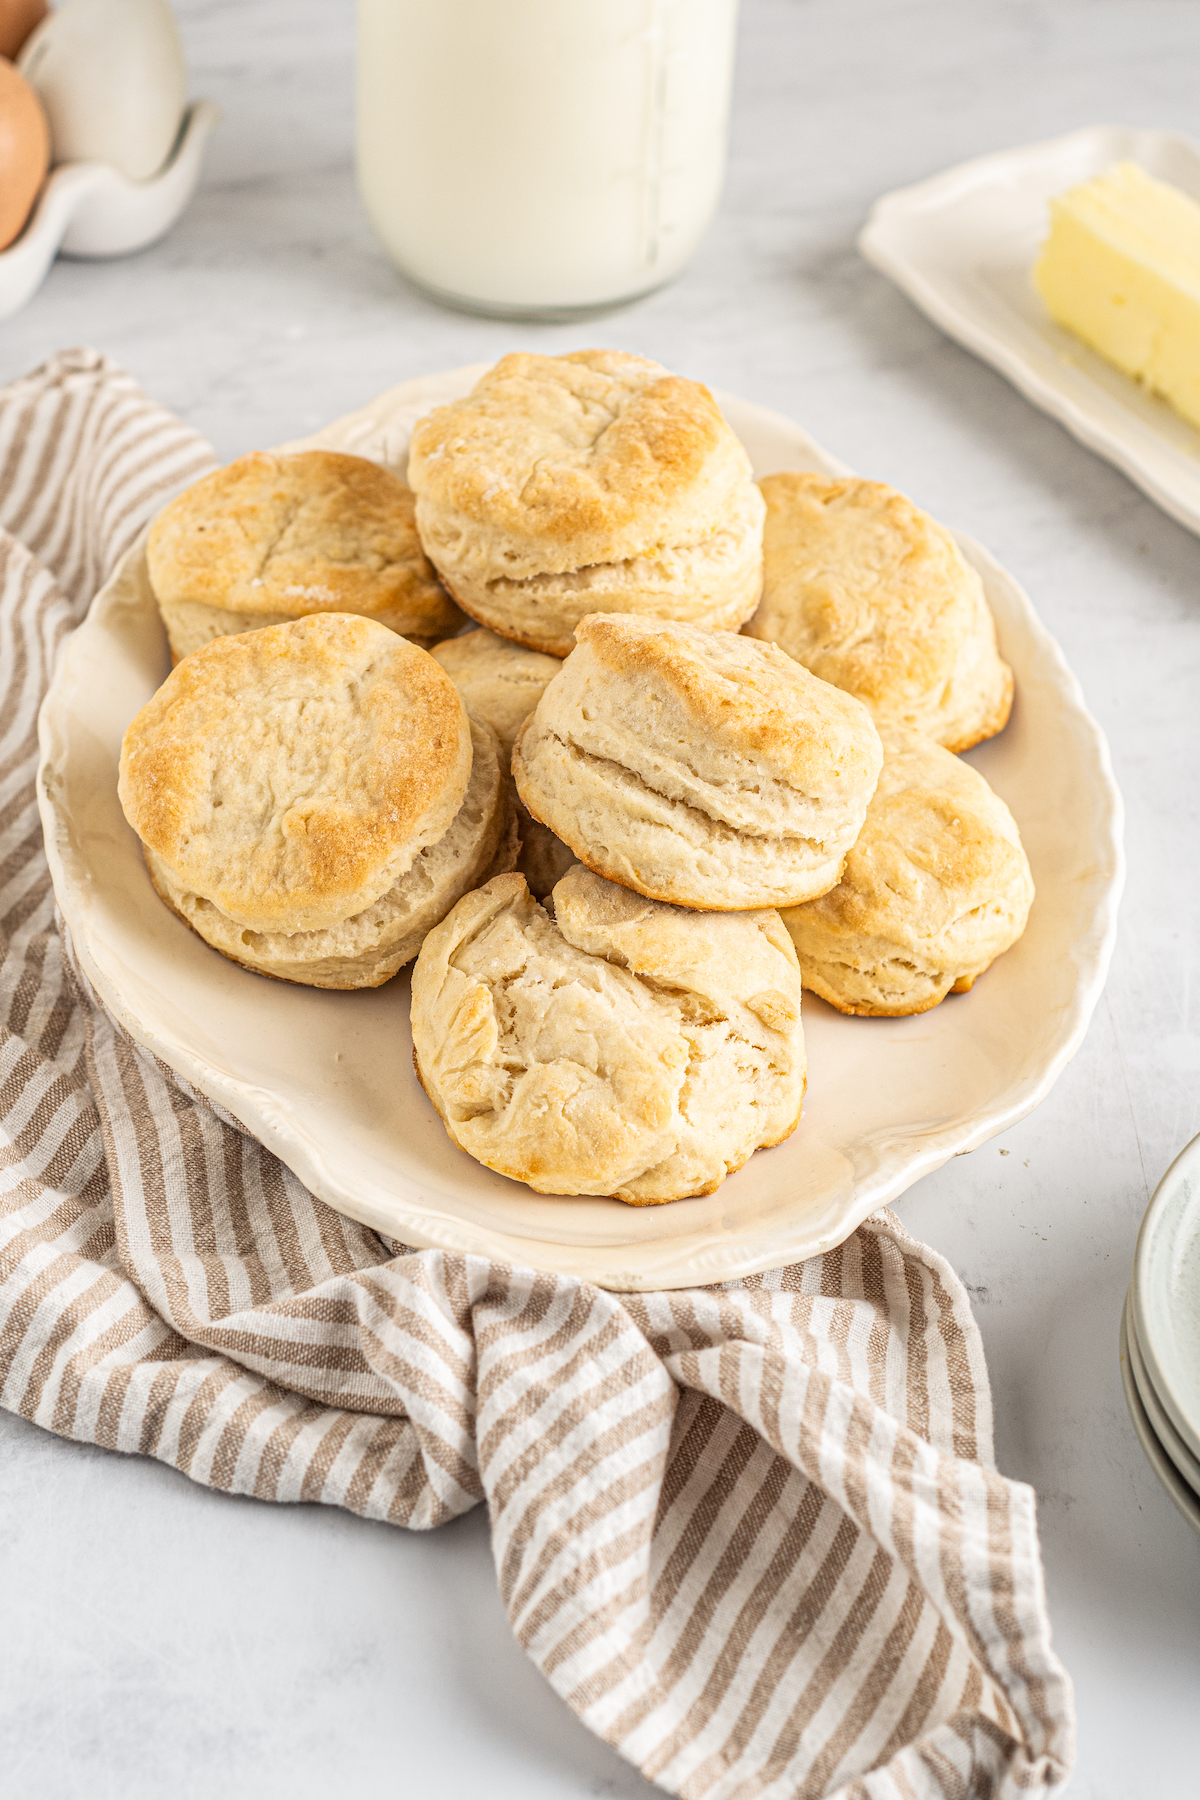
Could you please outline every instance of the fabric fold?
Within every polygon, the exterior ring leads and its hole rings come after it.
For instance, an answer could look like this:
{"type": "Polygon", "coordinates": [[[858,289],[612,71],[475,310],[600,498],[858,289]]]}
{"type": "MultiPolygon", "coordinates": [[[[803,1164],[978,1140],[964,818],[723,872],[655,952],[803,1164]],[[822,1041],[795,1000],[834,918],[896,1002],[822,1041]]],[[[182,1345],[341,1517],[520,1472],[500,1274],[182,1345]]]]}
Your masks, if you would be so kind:
{"type": "Polygon", "coordinates": [[[213,464],[212,451],[101,355],[71,350],[0,393],[0,1404],[62,1436],[156,1458],[209,1487],[272,1501],[329,1503],[418,1530],[487,1503],[499,1588],[517,1639],[583,1722],[666,1790],[692,1800],[875,1800],[1052,1794],[1074,1757],[1071,1687],[1051,1648],[1032,1490],[995,1472],[986,1367],[965,1291],[947,1264],[882,1212],[823,1258],[718,1288],[630,1296],[480,1258],[396,1247],[323,1205],[263,1146],[129,1039],[94,1001],[56,918],[35,803],[36,713],[59,641],[165,495],[213,464]]]}

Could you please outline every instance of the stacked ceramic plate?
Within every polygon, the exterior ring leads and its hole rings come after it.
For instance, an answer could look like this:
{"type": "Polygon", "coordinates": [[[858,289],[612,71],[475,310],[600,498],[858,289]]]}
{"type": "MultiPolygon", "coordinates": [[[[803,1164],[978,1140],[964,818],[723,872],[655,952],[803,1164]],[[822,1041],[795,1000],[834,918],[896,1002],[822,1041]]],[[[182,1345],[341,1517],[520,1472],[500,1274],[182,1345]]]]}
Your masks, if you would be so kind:
{"type": "Polygon", "coordinates": [[[1135,1429],[1150,1462],[1180,1511],[1200,1533],[1200,1136],[1181,1153],[1160,1183],[1142,1224],[1121,1330],[1121,1366],[1126,1398],[1135,1429]]]}

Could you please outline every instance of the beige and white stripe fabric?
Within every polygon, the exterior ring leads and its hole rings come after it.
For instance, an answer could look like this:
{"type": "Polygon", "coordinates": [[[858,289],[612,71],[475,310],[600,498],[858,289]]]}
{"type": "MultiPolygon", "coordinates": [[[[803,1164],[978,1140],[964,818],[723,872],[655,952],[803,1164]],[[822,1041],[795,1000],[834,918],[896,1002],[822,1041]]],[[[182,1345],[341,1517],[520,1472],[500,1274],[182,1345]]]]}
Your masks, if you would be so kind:
{"type": "Polygon", "coordinates": [[[500,1589],[516,1636],[569,1706],[664,1790],[695,1800],[915,1800],[1051,1794],[1064,1782],[1074,1753],[1070,1685],[1051,1648],[1031,1490],[994,1472],[987,1372],[964,1290],[947,1265],[883,1212],[824,1258],[720,1288],[632,1297],[470,1257],[404,1250],[331,1212],[264,1148],[131,1042],[87,994],[56,919],[34,800],[36,711],[57,645],[140,525],[169,492],[211,465],[211,451],[101,356],[74,350],[0,393],[0,1114],[0,1402],[62,1436],[157,1458],[206,1486],[275,1501],[321,1501],[411,1528],[430,1528],[486,1501],[500,1589]]]}

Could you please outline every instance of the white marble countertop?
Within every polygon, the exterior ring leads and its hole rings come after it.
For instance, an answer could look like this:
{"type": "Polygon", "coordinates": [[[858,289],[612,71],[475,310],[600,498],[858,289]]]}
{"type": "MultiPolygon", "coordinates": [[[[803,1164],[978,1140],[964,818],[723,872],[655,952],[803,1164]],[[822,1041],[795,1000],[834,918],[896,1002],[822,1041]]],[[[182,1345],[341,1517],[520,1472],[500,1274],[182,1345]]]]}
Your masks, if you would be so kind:
{"type": "MultiPolygon", "coordinates": [[[[1041,1109],[1010,1133],[926,1179],[899,1203],[906,1224],[949,1256],[975,1297],[995,1390],[1000,1468],[1037,1486],[1055,1641],[1076,1682],[1081,1742],[1074,1800],[1194,1793],[1200,1660],[1200,1545],[1159,1488],[1128,1425],[1119,1382],[1116,1331],[1138,1223],[1158,1176],[1200,1125],[1200,903],[1196,764],[1200,685],[1200,543],[934,328],[855,254],[854,237],[875,195],[971,155],[1099,121],[1200,131],[1200,7],[1156,0],[744,0],[730,176],[720,216],[693,266],[673,288],[586,328],[503,326],[438,310],[402,283],[370,236],[351,175],[353,9],[324,0],[180,0],[195,89],[226,108],[200,195],[168,240],[141,256],[102,266],[60,262],[26,310],[0,328],[0,379],[20,374],[56,348],[86,341],[109,352],[228,455],[302,434],[401,378],[530,346],[558,351],[592,339],[635,350],[791,415],[860,472],[888,479],[987,544],[1029,589],[1108,734],[1128,808],[1129,880],[1114,971],[1084,1047],[1041,1109]]],[[[318,1507],[279,1508],[205,1492],[164,1467],[67,1444],[0,1414],[0,1767],[6,1800],[193,1800],[308,1800],[355,1789],[457,1800],[558,1800],[657,1792],[574,1721],[511,1640],[494,1583],[481,1511],[426,1538],[318,1507]]]]}

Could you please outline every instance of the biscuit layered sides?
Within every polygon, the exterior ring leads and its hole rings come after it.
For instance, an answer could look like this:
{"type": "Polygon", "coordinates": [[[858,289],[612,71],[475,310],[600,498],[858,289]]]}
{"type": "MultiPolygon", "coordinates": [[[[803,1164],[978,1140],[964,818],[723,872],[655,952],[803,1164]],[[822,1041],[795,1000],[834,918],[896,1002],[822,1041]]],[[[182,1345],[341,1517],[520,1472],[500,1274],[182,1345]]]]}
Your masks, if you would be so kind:
{"type": "Polygon", "coordinates": [[[779,648],[743,636],[608,613],[585,618],[577,629],[578,646],[549,686],[513,748],[513,772],[522,802],[592,870],[653,899],[702,910],[734,910],[799,904],[837,884],[846,854],[858,835],[881,767],[882,749],[871,716],[857,700],[811,675],[779,648]]]}
{"type": "Polygon", "coordinates": [[[974,769],[914,731],[884,731],[884,766],[861,833],[847,860],[841,883],[822,898],[783,913],[802,965],[804,985],[845,1013],[894,1017],[927,1011],[952,991],[966,992],[982,972],[1023,934],[1034,893],[1029,865],[1010,811],[974,769]]]}
{"type": "Polygon", "coordinates": [[[775,911],[700,915],[645,900],[576,866],[553,889],[553,918],[533,900],[521,876],[501,876],[465,898],[426,940],[412,975],[412,1023],[416,1068],[453,1141],[484,1165],[545,1193],[608,1195],[639,1206],[712,1192],[759,1147],[780,1142],[798,1123],[806,1081],[799,970],[791,943],[775,911]]]}
{"type": "Polygon", "coordinates": [[[118,790],[126,817],[141,838],[152,879],[161,897],[214,948],[246,967],[287,980],[328,988],[376,987],[414,957],[424,937],[466,891],[515,860],[517,845],[495,735],[485,721],[470,717],[451,681],[428,654],[377,623],[352,616],[324,615],[216,641],[183,660],[125,733],[118,790]]]}
{"type": "MultiPolygon", "coordinates": [[[[522,724],[535,707],[549,682],[562,666],[561,659],[525,649],[485,629],[475,629],[435,647],[432,653],[451,677],[468,707],[488,721],[497,733],[503,767],[509,770],[513,743],[522,724]]],[[[577,859],[557,837],[528,813],[512,785],[511,790],[521,848],[517,866],[537,898],[544,898],[577,859]]]]}
{"type": "Polygon", "coordinates": [[[586,351],[560,357],[507,355],[477,385],[469,397],[433,411],[413,431],[407,476],[417,496],[417,523],[425,549],[459,604],[482,624],[527,647],[566,657],[579,619],[593,611],[630,612],[736,631],[755,609],[761,588],[763,504],[743,448],[706,388],[642,358],[611,351],[586,351]]]}
{"type": "Polygon", "coordinates": [[[463,620],[420,547],[412,492],[394,473],[364,458],[324,450],[280,455],[250,454],[200,480],[169,504],[152,524],[147,545],[148,571],[176,661],[214,639],[320,613],[343,612],[364,616],[419,642],[431,643],[457,629],[463,620]]]}
{"type": "Polygon", "coordinates": [[[831,479],[809,472],[767,476],[760,484],[767,503],[762,602],[744,631],[753,637],[775,643],[811,672],[865,702],[880,724],[917,729],[951,751],[961,751],[1001,730],[1008,720],[1013,690],[1012,673],[998,655],[995,626],[980,580],[948,532],[899,493],[884,484],[854,479],[831,479]]]}

